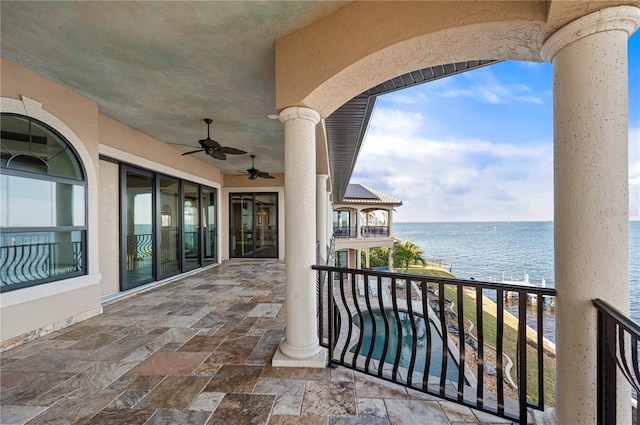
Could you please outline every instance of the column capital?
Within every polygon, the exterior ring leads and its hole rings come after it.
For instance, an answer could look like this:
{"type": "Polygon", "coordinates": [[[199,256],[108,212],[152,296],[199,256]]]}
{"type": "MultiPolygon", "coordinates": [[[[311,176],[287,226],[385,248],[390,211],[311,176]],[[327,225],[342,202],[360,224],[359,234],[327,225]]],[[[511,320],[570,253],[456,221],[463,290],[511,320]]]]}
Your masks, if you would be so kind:
{"type": "Polygon", "coordinates": [[[630,37],[640,25],[640,8],[632,6],[617,6],[600,10],[581,17],[569,23],[557,31],[548,38],[543,45],[541,51],[542,58],[546,61],[551,62],[557,53],[562,49],[571,43],[580,39],[596,33],[615,30],[625,31],[630,37]]]}
{"type": "Polygon", "coordinates": [[[305,119],[311,121],[316,124],[320,121],[320,117],[319,113],[314,110],[310,108],[293,106],[283,109],[279,114],[279,118],[282,123],[284,123],[292,119],[300,118],[305,119]]]}

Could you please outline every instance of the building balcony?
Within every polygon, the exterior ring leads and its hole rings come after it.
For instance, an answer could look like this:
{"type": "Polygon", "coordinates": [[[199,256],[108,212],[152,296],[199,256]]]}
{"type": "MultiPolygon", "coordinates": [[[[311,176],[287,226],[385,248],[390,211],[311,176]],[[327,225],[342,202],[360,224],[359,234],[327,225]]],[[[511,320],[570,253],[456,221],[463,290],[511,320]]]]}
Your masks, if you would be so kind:
{"type": "Polygon", "coordinates": [[[336,227],[335,226],[333,236],[338,239],[361,238],[390,238],[390,231],[389,226],[363,226],[361,229],[361,236],[358,235],[358,229],[355,227],[336,227]]]}

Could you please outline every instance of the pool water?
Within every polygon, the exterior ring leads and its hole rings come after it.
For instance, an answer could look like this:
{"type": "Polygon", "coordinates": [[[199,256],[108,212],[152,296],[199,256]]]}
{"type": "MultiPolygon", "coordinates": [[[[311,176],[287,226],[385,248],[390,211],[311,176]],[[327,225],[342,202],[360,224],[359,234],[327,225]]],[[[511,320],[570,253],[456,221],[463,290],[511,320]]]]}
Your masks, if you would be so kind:
{"type": "MultiPolygon", "coordinates": [[[[399,366],[408,369],[410,364],[413,340],[413,331],[411,325],[411,321],[407,312],[399,312],[401,332],[401,345],[399,366]]],[[[420,316],[415,315],[417,347],[414,371],[424,373],[427,351],[427,333],[424,318],[420,316]]],[[[429,370],[429,376],[440,377],[442,362],[442,339],[439,332],[433,323],[429,321],[431,337],[431,356],[429,370]]],[[[397,353],[398,329],[395,314],[390,310],[385,312],[389,327],[389,345],[384,362],[393,366],[397,353]]],[[[360,320],[356,314],[352,319],[355,325],[361,328],[363,339],[359,355],[367,356],[371,347],[373,328],[371,314],[363,311],[363,325],[360,326],[360,320]]],[[[385,326],[381,310],[373,311],[376,325],[376,333],[373,343],[372,359],[381,360],[385,337],[385,326]]],[[[457,363],[448,349],[447,352],[448,356],[447,361],[446,379],[457,382],[458,378],[458,370],[457,363]]],[[[356,346],[352,346],[351,352],[355,352],[356,346]]]]}

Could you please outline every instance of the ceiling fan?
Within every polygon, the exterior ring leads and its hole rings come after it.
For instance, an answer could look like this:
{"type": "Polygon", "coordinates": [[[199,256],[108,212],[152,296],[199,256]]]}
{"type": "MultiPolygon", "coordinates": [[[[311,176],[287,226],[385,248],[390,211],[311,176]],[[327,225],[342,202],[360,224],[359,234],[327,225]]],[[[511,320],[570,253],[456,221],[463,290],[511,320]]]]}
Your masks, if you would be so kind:
{"type": "Polygon", "coordinates": [[[254,180],[259,177],[269,179],[271,179],[276,178],[265,172],[260,171],[254,167],[254,161],[255,155],[251,154],[252,162],[252,168],[246,170],[249,174],[249,178],[250,180],[254,180]]]}
{"type": "Polygon", "coordinates": [[[245,151],[231,147],[226,147],[222,146],[216,141],[210,138],[210,125],[213,121],[208,118],[203,120],[207,125],[207,138],[198,141],[201,147],[201,149],[191,151],[183,153],[182,156],[189,155],[194,153],[203,152],[215,159],[226,160],[226,155],[231,154],[238,155],[247,153],[245,151]]]}

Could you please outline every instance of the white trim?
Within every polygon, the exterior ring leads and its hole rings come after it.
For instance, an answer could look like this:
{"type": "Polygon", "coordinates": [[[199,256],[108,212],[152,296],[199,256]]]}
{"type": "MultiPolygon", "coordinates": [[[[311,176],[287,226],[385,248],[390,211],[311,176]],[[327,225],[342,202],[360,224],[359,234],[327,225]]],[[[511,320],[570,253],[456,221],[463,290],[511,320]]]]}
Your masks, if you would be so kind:
{"type": "Polygon", "coordinates": [[[3,97],[0,98],[0,111],[6,113],[15,113],[41,121],[60,133],[74,148],[81,162],[86,174],[87,188],[87,206],[88,210],[87,223],[87,274],[99,273],[99,264],[98,243],[99,237],[98,214],[98,182],[97,171],[94,160],[82,141],[73,130],[57,117],[43,109],[42,104],[25,96],[21,96],[21,100],[3,97]]]}
{"type": "Polygon", "coordinates": [[[103,144],[99,144],[99,154],[128,163],[139,168],[145,168],[154,172],[190,181],[196,183],[202,184],[221,190],[221,184],[193,174],[185,172],[127,152],[103,144]]]}
{"type": "Polygon", "coordinates": [[[2,293],[0,300],[0,308],[5,308],[50,297],[68,292],[73,291],[100,284],[102,277],[100,273],[91,274],[33,286],[2,293]]]}

